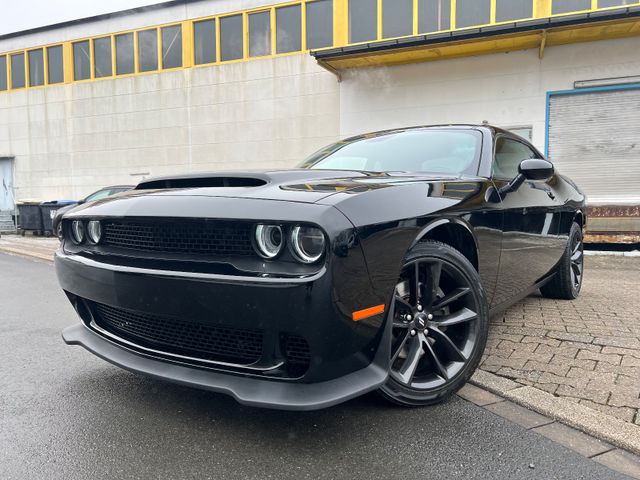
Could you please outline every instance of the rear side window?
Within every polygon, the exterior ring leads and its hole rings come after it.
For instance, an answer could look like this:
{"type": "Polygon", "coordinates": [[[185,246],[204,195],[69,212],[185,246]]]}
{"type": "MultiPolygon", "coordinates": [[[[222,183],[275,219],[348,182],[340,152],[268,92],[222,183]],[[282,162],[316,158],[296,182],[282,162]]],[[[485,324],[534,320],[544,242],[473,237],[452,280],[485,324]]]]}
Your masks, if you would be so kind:
{"type": "Polygon", "coordinates": [[[493,173],[495,178],[511,180],[519,174],[518,167],[523,160],[539,157],[535,151],[526,145],[515,140],[505,137],[500,137],[496,140],[495,157],[493,167],[493,173]]]}

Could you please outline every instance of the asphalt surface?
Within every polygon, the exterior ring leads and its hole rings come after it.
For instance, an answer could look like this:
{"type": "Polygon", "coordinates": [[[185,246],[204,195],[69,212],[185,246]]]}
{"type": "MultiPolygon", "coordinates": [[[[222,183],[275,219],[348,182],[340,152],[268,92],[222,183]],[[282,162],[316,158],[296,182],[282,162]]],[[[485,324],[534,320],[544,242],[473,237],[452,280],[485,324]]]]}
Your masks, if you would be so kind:
{"type": "Polygon", "coordinates": [[[75,314],[56,282],[52,265],[0,253],[0,479],[94,479],[323,478],[412,478],[448,479],[453,477],[486,479],[537,478],[553,479],[602,478],[626,478],[557,444],[457,397],[441,406],[422,409],[403,409],[385,404],[373,394],[324,411],[299,413],[254,409],[237,405],[231,398],[161,382],[122,371],[78,348],[64,345],[59,331],[77,321],[75,314]]]}

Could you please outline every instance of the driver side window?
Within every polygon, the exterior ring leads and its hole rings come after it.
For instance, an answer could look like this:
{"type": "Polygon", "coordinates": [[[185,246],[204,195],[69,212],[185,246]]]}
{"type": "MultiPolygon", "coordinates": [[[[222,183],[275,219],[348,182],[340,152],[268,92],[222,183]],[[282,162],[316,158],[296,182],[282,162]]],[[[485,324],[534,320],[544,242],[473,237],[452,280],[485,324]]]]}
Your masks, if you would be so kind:
{"type": "Polygon", "coordinates": [[[493,174],[495,178],[511,180],[518,175],[518,166],[524,160],[539,157],[531,148],[522,143],[506,137],[499,137],[496,142],[495,155],[493,166],[493,174]]]}

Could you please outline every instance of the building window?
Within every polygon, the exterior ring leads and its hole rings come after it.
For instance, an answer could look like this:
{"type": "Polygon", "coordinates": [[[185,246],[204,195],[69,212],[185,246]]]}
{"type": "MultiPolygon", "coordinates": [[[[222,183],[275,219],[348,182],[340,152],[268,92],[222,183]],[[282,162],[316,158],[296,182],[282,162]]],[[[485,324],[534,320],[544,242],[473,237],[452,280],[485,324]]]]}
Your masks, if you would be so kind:
{"type": "Polygon", "coordinates": [[[220,36],[221,60],[224,61],[234,60],[243,58],[243,22],[242,15],[235,15],[233,16],[223,17],[219,19],[220,25],[220,36]]]}
{"type": "Polygon", "coordinates": [[[579,11],[591,9],[591,0],[553,0],[552,7],[552,14],[559,14],[579,11]]]}
{"type": "Polygon", "coordinates": [[[11,88],[14,89],[21,88],[25,87],[25,63],[24,54],[20,53],[21,54],[15,54],[10,56],[11,72],[11,88]]]}
{"type": "Polygon", "coordinates": [[[94,39],[93,44],[94,72],[94,77],[97,78],[108,77],[112,75],[112,60],[111,37],[104,37],[102,38],[94,39]]]}
{"type": "Polygon", "coordinates": [[[418,28],[420,33],[427,33],[445,30],[450,30],[451,26],[451,0],[419,0],[418,9],[418,28]]]}
{"type": "Polygon", "coordinates": [[[178,68],[182,66],[182,30],[180,25],[176,25],[172,26],[164,27],[161,30],[162,44],[162,68],[165,69],[178,68]]]}
{"type": "Polygon", "coordinates": [[[533,4],[532,0],[496,0],[496,21],[501,22],[525,19],[532,18],[533,14],[533,4]]]}
{"type": "Polygon", "coordinates": [[[489,24],[490,20],[491,0],[457,0],[456,15],[456,27],[461,28],[473,26],[489,24]]]}
{"type": "Polygon", "coordinates": [[[630,5],[634,4],[638,2],[638,0],[598,0],[598,8],[605,8],[610,7],[630,5]]]}
{"type": "Polygon", "coordinates": [[[88,40],[79,42],[73,44],[74,70],[74,81],[89,79],[91,76],[90,48],[88,40]]]}
{"type": "Polygon", "coordinates": [[[194,23],[194,60],[195,64],[201,64],[214,63],[216,60],[216,28],[215,19],[210,20],[200,21],[194,23]]]}
{"type": "Polygon", "coordinates": [[[329,47],[333,45],[333,0],[318,0],[306,3],[306,40],[307,49],[316,49],[329,47]]]}
{"type": "Polygon", "coordinates": [[[134,40],[133,33],[129,33],[125,34],[115,36],[116,50],[116,74],[121,75],[134,73],[135,69],[134,40]]]}
{"type": "Polygon", "coordinates": [[[263,56],[271,54],[271,36],[270,15],[270,11],[248,14],[249,32],[249,56],[254,57],[263,56]]]}
{"type": "Polygon", "coordinates": [[[153,71],[158,69],[158,46],[157,29],[147,30],[138,32],[138,71],[141,72],[153,71]]]}
{"type": "Polygon", "coordinates": [[[61,45],[47,47],[47,63],[48,67],[47,76],[47,80],[48,84],[55,84],[64,82],[63,50],[61,45]]]}
{"type": "Polygon", "coordinates": [[[411,35],[413,32],[413,0],[382,0],[382,8],[383,38],[390,38],[411,35]]]}
{"type": "Polygon", "coordinates": [[[302,30],[301,5],[293,5],[291,6],[283,7],[276,9],[276,53],[282,53],[294,52],[302,50],[302,30]]]}
{"type": "Polygon", "coordinates": [[[349,39],[350,43],[355,43],[369,41],[377,39],[377,27],[378,23],[377,4],[377,0],[349,0],[349,39]]]}
{"type": "Polygon", "coordinates": [[[44,85],[44,54],[43,49],[39,49],[28,51],[29,77],[29,85],[33,87],[34,86],[40,86],[44,85]]]}
{"type": "Polygon", "coordinates": [[[0,91],[4,91],[7,90],[8,85],[7,84],[7,70],[6,55],[2,55],[1,57],[0,55],[0,91]]]}

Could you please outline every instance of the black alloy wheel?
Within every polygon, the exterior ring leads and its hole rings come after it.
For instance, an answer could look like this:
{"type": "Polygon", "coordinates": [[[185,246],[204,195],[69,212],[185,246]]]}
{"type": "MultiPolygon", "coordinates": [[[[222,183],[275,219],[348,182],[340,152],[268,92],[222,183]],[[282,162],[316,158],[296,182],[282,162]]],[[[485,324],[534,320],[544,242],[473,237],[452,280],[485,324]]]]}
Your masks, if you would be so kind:
{"type": "Polygon", "coordinates": [[[570,268],[571,284],[573,289],[580,290],[582,283],[582,277],[584,265],[584,246],[581,235],[574,235],[571,240],[570,249],[571,253],[570,262],[570,268]]]}
{"type": "Polygon", "coordinates": [[[572,300],[578,298],[582,285],[584,270],[584,245],[582,231],[582,227],[577,223],[573,223],[570,231],[566,248],[562,257],[555,269],[554,275],[549,282],[540,288],[542,295],[547,298],[572,300]]]}
{"type": "Polygon", "coordinates": [[[478,274],[468,260],[459,252],[448,245],[437,242],[426,242],[417,245],[407,256],[395,293],[393,317],[391,357],[389,379],[379,392],[388,400],[405,406],[420,406],[440,402],[453,394],[464,385],[479,363],[486,341],[488,326],[487,305],[478,274]]]}

